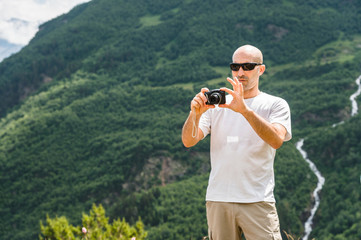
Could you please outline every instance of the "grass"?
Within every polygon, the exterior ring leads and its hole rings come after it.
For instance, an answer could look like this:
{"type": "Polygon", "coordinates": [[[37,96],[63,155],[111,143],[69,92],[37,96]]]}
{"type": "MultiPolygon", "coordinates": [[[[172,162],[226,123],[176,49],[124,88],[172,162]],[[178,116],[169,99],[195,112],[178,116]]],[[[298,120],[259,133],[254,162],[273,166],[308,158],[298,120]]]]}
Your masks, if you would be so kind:
{"type": "Polygon", "coordinates": [[[314,54],[314,58],[319,60],[321,64],[324,64],[332,62],[338,62],[342,63],[348,61],[353,60],[355,54],[354,53],[358,51],[361,51],[361,35],[356,35],[351,38],[353,39],[346,39],[343,34],[340,34],[339,39],[336,41],[327,44],[318,49],[314,54]]]}
{"type": "Polygon", "coordinates": [[[160,19],[161,16],[160,15],[156,15],[150,16],[151,15],[147,15],[145,16],[141,18],[140,17],[140,22],[142,25],[142,27],[146,27],[155,26],[160,24],[163,22],[160,19]]]}
{"type": "Polygon", "coordinates": [[[337,41],[331,42],[321,47],[315,51],[312,58],[303,63],[297,64],[291,63],[280,65],[276,65],[269,68],[266,68],[267,73],[271,76],[281,71],[292,68],[305,68],[309,66],[322,65],[336,62],[340,63],[344,63],[348,61],[352,61],[354,59],[355,53],[361,51],[361,35],[356,35],[351,38],[353,39],[346,39],[341,33],[337,41]]]}

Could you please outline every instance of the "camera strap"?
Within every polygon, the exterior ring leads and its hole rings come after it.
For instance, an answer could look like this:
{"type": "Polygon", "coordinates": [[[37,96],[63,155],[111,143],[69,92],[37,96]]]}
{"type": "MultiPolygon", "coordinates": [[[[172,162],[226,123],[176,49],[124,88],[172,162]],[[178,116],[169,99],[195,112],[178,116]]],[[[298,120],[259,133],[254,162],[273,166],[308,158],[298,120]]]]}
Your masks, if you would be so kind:
{"type": "Polygon", "coordinates": [[[196,115],[194,111],[193,110],[192,108],[191,112],[193,116],[192,117],[192,124],[193,122],[192,131],[192,137],[195,138],[196,138],[197,127],[196,124],[196,115]]]}

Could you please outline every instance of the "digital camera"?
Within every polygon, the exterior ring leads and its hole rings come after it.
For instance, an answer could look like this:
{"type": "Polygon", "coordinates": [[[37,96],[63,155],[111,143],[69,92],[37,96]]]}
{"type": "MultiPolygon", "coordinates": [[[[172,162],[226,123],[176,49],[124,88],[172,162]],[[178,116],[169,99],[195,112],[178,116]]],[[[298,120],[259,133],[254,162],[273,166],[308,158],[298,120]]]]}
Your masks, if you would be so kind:
{"type": "Polygon", "coordinates": [[[209,105],[221,104],[225,104],[226,102],[225,95],[225,91],[219,90],[220,89],[215,89],[204,93],[207,99],[207,100],[206,104],[209,105]]]}

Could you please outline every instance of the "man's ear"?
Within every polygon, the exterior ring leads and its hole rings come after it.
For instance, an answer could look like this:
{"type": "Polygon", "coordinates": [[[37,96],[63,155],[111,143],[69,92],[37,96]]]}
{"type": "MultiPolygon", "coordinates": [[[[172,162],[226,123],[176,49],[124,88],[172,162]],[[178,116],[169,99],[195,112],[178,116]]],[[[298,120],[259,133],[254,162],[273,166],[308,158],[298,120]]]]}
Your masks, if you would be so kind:
{"type": "Polygon", "coordinates": [[[260,65],[259,68],[259,76],[260,76],[265,72],[266,68],[266,66],[264,65],[260,65]]]}

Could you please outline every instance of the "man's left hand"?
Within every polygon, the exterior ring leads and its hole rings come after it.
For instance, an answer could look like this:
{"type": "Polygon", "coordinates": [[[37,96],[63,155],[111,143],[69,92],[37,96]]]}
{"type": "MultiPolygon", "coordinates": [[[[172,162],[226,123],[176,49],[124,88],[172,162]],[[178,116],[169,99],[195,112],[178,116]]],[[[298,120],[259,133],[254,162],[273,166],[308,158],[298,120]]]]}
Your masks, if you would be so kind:
{"type": "Polygon", "coordinates": [[[222,90],[228,93],[228,94],[232,95],[233,99],[232,100],[229,104],[220,104],[219,107],[224,108],[228,108],[236,112],[238,112],[242,114],[247,112],[250,110],[245,103],[244,98],[244,92],[242,83],[237,80],[238,79],[234,80],[228,77],[226,81],[230,82],[233,87],[233,90],[232,90],[228,88],[220,88],[220,90],[222,90]]]}

